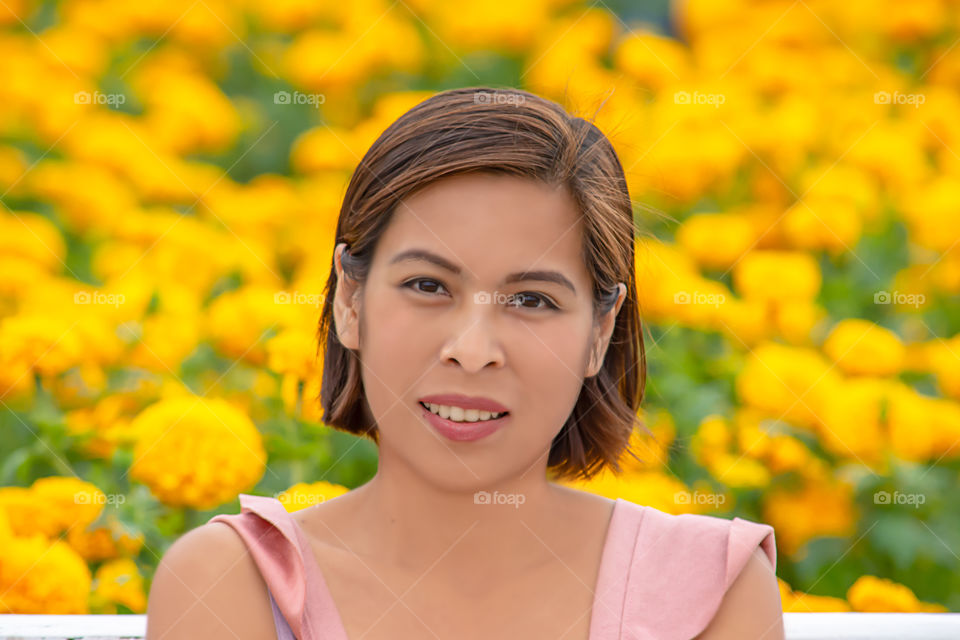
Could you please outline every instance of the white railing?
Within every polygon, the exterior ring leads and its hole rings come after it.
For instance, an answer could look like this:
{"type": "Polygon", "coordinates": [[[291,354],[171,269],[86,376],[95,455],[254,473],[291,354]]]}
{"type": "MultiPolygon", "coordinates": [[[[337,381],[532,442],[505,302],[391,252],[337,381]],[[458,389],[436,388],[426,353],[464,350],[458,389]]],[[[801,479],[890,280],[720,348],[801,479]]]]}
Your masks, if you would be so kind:
{"type": "MultiPolygon", "coordinates": [[[[787,640],[960,640],[960,613],[923,613],[911,614],[889,613],[784,613],[787,640]]],[[[144,638],[147,618],[143,615],[8,615],[0,615],[0,640],[29,639],[43,638],[50,640],[82,639],[115,640],[144,638]]]]}

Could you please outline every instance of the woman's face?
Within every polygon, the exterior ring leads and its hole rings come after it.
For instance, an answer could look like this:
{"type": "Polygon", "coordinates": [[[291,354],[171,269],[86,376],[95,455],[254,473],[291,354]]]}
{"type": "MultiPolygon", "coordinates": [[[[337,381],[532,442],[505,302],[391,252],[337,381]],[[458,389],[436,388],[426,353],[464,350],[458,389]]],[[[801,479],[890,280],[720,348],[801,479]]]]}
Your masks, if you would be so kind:
{"type": "Polygon", "coordinates": [[[403,464],[442,487],[464,489],[533,472],[543,475],[550,445],[573,409],[585,377],[598,372],[619,305],[598,325],[594,325],[590,277],[581,255],[582,227],[577,207],[567,191],[516,177],[473,172],[442,179],[413,194],[399,205],[377,246],[359,307],[352,299],[353,281],[344,281],[339,257],[343,244],[337,247],[338,284],[335,303],[338,332],[346,347],[360,350],[364,391],[379,429],[381,464],[403,464]],[[434,428],[419,401],[426,396],[449,393],[489,398],[508,408],[509,415],[496,432],[471,442],[451,439],[434,428]],[[517,279],[513,274],[539,272],[517,279]]]}

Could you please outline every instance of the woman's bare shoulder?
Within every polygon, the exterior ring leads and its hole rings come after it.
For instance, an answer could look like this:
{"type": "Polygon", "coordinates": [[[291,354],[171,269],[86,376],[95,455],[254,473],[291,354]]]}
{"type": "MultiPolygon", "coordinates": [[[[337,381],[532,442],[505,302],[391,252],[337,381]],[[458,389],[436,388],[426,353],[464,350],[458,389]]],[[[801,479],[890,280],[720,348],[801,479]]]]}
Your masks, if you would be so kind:
{"type": "Polygon", "coordinates": [[[208,522],[184,534],[173,543],[163,556],[153,578],[148,601],[146,640],[158,639],[171,640],[201,637],[213,639],[275,638],[274,624],[266,584],[240,536],[228,525],[221,522],[208,522]]]}

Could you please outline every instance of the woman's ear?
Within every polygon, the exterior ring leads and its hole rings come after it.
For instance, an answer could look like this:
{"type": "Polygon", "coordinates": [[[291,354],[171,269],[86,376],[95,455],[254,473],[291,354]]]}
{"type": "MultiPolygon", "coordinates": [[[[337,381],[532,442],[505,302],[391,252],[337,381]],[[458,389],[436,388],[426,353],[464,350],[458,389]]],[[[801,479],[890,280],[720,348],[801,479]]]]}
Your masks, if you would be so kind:
{"type": "Polygon", "coordinates": [[[334,321],[338,338],[345,347],[352,350],[359,350],[359,284],[344,273],[342,262],[342,255],[347,246],[344,242],[335,246],[334,259],[337,279],[333,307],[334,321]]]}
{"type": "Polygon", "coordinates": [[[618,283],[619,294],[615,306],[603,315],[594,330],[589,360],[585,377],[589,378],[598,374],[600,370],[615,327],[616,318],[626,296],[626,287],[624,283],[618,283]]]}

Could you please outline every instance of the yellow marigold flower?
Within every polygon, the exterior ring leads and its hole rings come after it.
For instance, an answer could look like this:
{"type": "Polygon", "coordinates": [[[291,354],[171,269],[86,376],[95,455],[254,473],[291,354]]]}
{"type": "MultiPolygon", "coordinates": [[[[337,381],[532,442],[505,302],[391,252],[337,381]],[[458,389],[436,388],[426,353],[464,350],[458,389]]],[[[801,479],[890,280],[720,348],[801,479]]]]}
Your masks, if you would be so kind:
{"type": "Polygon", "coordinates": [[[0,364],[21,371],[34,370],[45,376],[59,374],[82,362],[85,356],[79,332],[70,328],[74,321],[64,317],[54,317],[47,315],[38,314],[9,316],[0,321],[0,364]]]}
{"type": "Polygon", "coordinates": [[[772,328],[770,320],[770,306],[767,302],[760,300],[744,300],[731,297],[724,302],[718,309],[716,320],[721,331],[730,338],[733,346],[744,346],[748,348],[770,337],[772,328]]]}
{"type": "Polygon", "coordinates": [[[322,381],[322,377],[319,372],[317,374],[309,376],[304,382],[302,390],[302,396],[300,410],[300,414],[303,419],[319,423],[323,420],[323,410],[320,403],[320,390],[322,381]]]}
{"type": "Polygon", "coordinates": [[[332,499],[349,492],[349,488],[336,484],[324,481],[317,481],[312,483],[298,483],[275,496],[284,506],[289,513],[332,499]]]}
{"type": "Polygon", "coordinates": [[[629,447],[634,454],[644,462],[639,462],[632,457],[625,454],[621,458],[620,463],[623,469],[630,471],[638,471],[657,468],[667,463],[669,456],[669,449],[676,435],[676,429],[672,416],[665,410],[660,409],[652,416],[646,416],[642,409],[639,414],[644,423],[646,430],[636,427],[631,435],[629,447]]]}
{"type": "Polygon", "coordinates": [[[680,287],[673,295],[673,307],[670,317],[677,320],[687,326],[704,329],[720,326],[719,322],[722,315],[720,310],[733,296],[723,284],[713,280],[697,277],[680,283],[680,287]]]}
{"type": "Polygon", "coordinates": [[[862,231],[862,225],[860,217],[853,205],[842,200],[821,199],[817,200],[810,199],[795,204],[786,212],[782,222],[787,237],[794,248],[808,250],[827,250],[835,254],[845,251],[852,251],[858,242],[862,231]]]}
{"type": "Polygon", "coordinates": [[[690,70],[690,62],[688,48],[674,39],[650,32],[632,32],[618,44],[613,56],[614,65],[625,72],[643,86],[659,89],[679,78],[687,77],[690,70]]]}
{"type": "Polygon", "coordinates": [[[838,385],[841,377],[819,353],[812,349],[787,346],[767,341],[754,349],[737,376],[736,387],[738,395],[746,405],[765,411],[775,418],[782,418],[811,429],[816,428],[820,421],[820,409],[830,388],[838,385]]]}
{"type": "Polygon", "coordinates": [[[781,336],[790,343],[799,346],[809,345],[811,341],[811,336],[818,324],[828,317],[826,311],[821,307],[810,301],[793,301],[789,300],[773,304],[774,325],[781,336]]]}
{"type": "Polygon", "coordinates": [[[91,607],[95,613],[108,614],[115,614],[119,613],[117,605],[123,605],[132,612],[138,614],[146,612],[146,598],[143,580],[142,576],[135,562],[129,558],[120,558],[105,563],[99,567],[94,575],[92,583],[91,607]]]}
{"type": "Polygon", "coordinates": [[[223,399],[209,399],[187,395],[162,400],[148,407],[134,419],[131,428],[140,435],[135,447],[131,477],[147,484],[158,499],[171,506],[187,506],[198,509],[210,509],[236,498],[239,493],[249,489],[261,478],[265,470],[266,456],[260,433],[248,416],[223,399]]]}
{"type": "Polygon", "coordinates": [[[139,398],[127,393],[113,393],[105,396],[91,407],[78,409],[67,412],[66,417],[67,428],[70,433],[87,437],[82,446],[89,455],[96,457],[110,457],[118,445],[132,445],[136,439],[129,426],[130,421],[143,404],[139,398]]]}
{"type": "Polygon", "coordinates": [[[703,506],[690,500],[690,492],[686,485],[676,477],[660,471],[648,471],[615,475],[607,469],[588,480],[563,480],[560,484],[600,495],[612,499],[623,498],[639,504],[651,506],[668,513],[681,513],[697,511],[703,506]]]}
{"type": "Polygon", "coordinates": [[[91,574],[86,562],[67,544],[58,540],[51,542],[43,535],[38,534],[27,537],[13,537],[0,546],[0,592],[4,595],[0,600],[0,613],[31,614],[88,614],[87,600],[91,584],[91,574]]]}
{"type": "Polygon", "coordinates": [[[470,0],[458,3],[434,2],[427,4],[425,15],[429,23],[435,26],[442,41],[449,42],[459,49],[469,50],[486,49],[519,52],[530,46],[541,32],[544,24],[548,23],[549,13],[554,0],[522,0],[508,4],[492,0],[470,0]]]}
{"type": "Polygon", "coordinates": [[[75,477],[62,477],[52,476],[37,479],[31,486],[32,497],[45,508],[57,512],[59,520],[62,524],[62,530],[77,526],[84,526],[97,520],[107,501],[104,493],[91,483],[75,477]]]}
{"type": "Polygon", "coordinates": [[[870,575],[863,575],[848,589],[847,598],[855,611],[862,612],[896,612],[913,613],[925,611],[937,611],[946,612],[946,608],[934,603],[927,603],[919,601],[913,591],[904,585],[896,583],[891,580],[870,575]]]}
{"type": "Polygon", "coordinates": [[[812,454],[803,442],[791,436],[779,434],[772,436],[765,457],[765,463],[770,471],[775,474],[797,471],[807,468],[812,454]]]}
{"type": "Polygon", "coordinates": [[[267,355],[267,366],[270,370],[280,373],[293,373],[296,377],[303,379],[317,370],[318,364],[316,340],[312,332],[297,328],[289,328],[283,330],[277,335],[269,340],[266,345],[267,355]]]}
{"type": "Polygon", "coordinates": [[[700,277],[692,260],[675,246],[663,243],[656,239],[642,238],[637,241],[635,249],[635,266],[639,303],[645,317],[661,319],[671,317],[675,312],[675,295],[691,282],[700,277]]]}
{"type": "Polygon", "coordinates": [[[92,484],[76,478],[66,477],[47,477],[36,480],[30,488],[14,487],[0,488],[0,509],[5,510],[9,524],[16,535],[23,536],[38,534],[51,538],[75,527],[83,527],[97,519],[106,501],[104,494],[92,484]]]}
{"type": "Polygon", "coordinates": [[[776,250],[756,250],[749,253],[733,268],[733,279],[735,287],[744,297],[778,301],[793,300],[811,300],[818,294],[821,283],[821,274],[817,262],[810,254],[776,250]]]}
{"type": "Polygon", "coordinates": [[[203,75],[170,71],[163,73],[150,73],[148,82],[143,82],[141,88],[147,108],[144,125],[156,139],[163,141],[167,148],[178,153],[207,152],[222,151],[232,145],[240,130],[239,116],[235,107],[214,82],[203,75]]]}
{"type": "Polygon", "coordinates": [[[960,333],[948,340],[936,340],[928,343],[925,352],[930,371],[936,375],[939,386],[943,393],[960,400],[960,333]]]}
{"type": "Polygon", "coordinates": [[[31,212],[0,213],[0,255],[7,257],[17,256],[28,260],[50,273],[60,272],[66,253],[65,243],[58,228],[47,217],[31,212]]]}
{"type": "Polygon", "coordinates": [[[893,3],[887,11],[878,12],[871,21],[876,25],[878,31],[882,38],[907,43],[911,43],[921,39],[935,36],[940,33],[945,22],[949,20],[946,4],[941,2],[915,2],[913,3],[893,3]]]}
{"type": "Polygon", "coordinates": [[[707,466],[710,473],[716,480],[729,487],[738,488],[762,488],[769,485],[771,478],[769,470],[759,461],[749,457],[745,454],[723,453],[710,459],[707,466]]]}
{"type": "Polygon", "coordinates": [[[941,176],[931,181],[904,198],[902,210],[913,240],[924,247],[940,252],[948,252],[960,238],[960,220],[956,214],[955,204],[960,194],[960,178],[949,176],[941,176]]]}
{"type": "Polygon", "coordinates": [[[905,357],[905,348],[899,337],[893,332],[866,320],[852,318],[840,321],[830,332],[823,346],[824,351],[844,372],[854,375],[874,375],[881,376],[897,374],[902,368],[905,357]]]}
{"type": "Polygon", "coordinates": [[[777,580],[780,591],[782,610],[786,612],[847,612],[851,610],[850,605],[841,598],[814,595],[794,590],[784,581],[778,577],[777,580]]]}
{"type": "Polygon", "coordinates": [[[853,534],[856,528],[857,515],[854,503],[852,486],[842,481],[832,481],[828,483],[811,482],[798,490],[783,488],[774,488],[764,495],[763,519],[776,528],[778,545],[789,555],[793,554],[809,541],[817,537],[847,537],[853,534]]]}
{"type": "Polygon", "coordinates": [[[814,595],[797,591],[795,591],[788,607],[784,607],[783,611],[806,613],[807,612],[847,612],[851,611],[851,607],[844,599],[835,597],[814,595]]]}
{"type": "Polygon", "coordinates": [[[0,145],[0,186],[5,192],[9,192],[15,195],[27,168],[26,156],[18,149],[14,147],[5,145],[0,145]]]}
{"type": "Polygon", "coordinates": [[[950,456],[960,455],[960,404],[953,401],[921,395],[906,385],[898,385],[891,395],[887,411],[887,417],[891,449],[901,459],[918,462],[950,456]]]}
{"type": "MultiPolygon", "coordinates": [[[[128,211],[136,207],[136,200],[131,188],[123,179],[107,168],[89,163],[43,160],[26,175],[27,189],[36,196],[58,204],[58,210],[66,219],[68,228],[82,231],[95,228],[109,229],[118,212],[128,211]]],[[[170,180],[169,170],[165,179],[170,180]]]]}
{"type": "Polygon", "coordinates": [[[206,332],[220,351],[233,359],[243,358],[252,363],[262,366],[266,359],[265,341],[268,336],[267,332],[295,322],[302,311],[296,307],[316,308],[317,300],[308,299],[306,304],[290,292],[258,286],[248,286],[219,295],[209,306],[205,322],[206,332]]]}
{"type": "Polygon", "coordinates": [[[856,459],[872,465],[880,463],[886,448],[886,434],[882,415],[885,404],[895,385],[887,380],[871,378],[859,378],[841,381],[839,385],[828,390],[821,408],[822,419],[820,436],[826,448],[839,457],[856,459]]]}
{"type": "Polygon", "coordinates": [[[737,445],[740,451],[746,455],[759,459],[766,455],[771,445],[771,437],[763,423],[766,417],[762,411],[748,407],[741,407],[736,410],[733,421],[735,426],[737,445]]]}
{"type": "Polygon", "coordinates": [[[861,168],[844,162],[835,163],[831,160],[830,162],[822,162],[805,170],[799,180],[799,193],[804,194],[804,199],[816,202],[827,200],[841,200],[853,205],[862,220],[871,222],[879,218],[880,212],[879,196],[880,191],[876,180],[861,168]]]}
{"type": "Polygon", "coordinates": [[[700,264],[707,268],[720,269],[728,268],[753,247],[757,239],[753,224],[742,215],[731,213],[703,213],[693,215],[682,222],[676,233],[676,242],[700,264]]]}
{"type": "Polygon", "coordinates": [[[107,525],[94,528],[76,526],[70,529],[67,534],[67,543],[88,562],[96,562],[120,556],[132,556],[138,553],[144,542],[144,536],[141,532],[134,535],[115,517],[109,516],[107,525]]]}
{"type": "Polygon", "coordinates": [[[291,165],[296,172],[304,174],[332,170],[347,169],[356,164],[358,160],[353,150],[352,133],[349,129],[329,126],[324,126],[306,130],[298,136],[291,147],[290,156],[291,165]]]}
{"type": "Polygon", "coordinates": [[[692,438],[690,443],[692,454],[699,464],[706,465],[712,460],[728,452],[733,440],[732,435],[732,430],[726,418],[717,414],[713,414],[703,418],[700,423],[696,432],[692,438]]]}
{"type": "Polygon", "coordinates": [[[261,24],[269,31],[291,32],[308,27],[317,19],[325,18],[331,21],[335,19],[336,9],[335,5],[330,5],[309,0],[257,0],[248,4],[248,9],[255,18],[261,24]]]}

